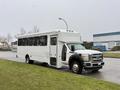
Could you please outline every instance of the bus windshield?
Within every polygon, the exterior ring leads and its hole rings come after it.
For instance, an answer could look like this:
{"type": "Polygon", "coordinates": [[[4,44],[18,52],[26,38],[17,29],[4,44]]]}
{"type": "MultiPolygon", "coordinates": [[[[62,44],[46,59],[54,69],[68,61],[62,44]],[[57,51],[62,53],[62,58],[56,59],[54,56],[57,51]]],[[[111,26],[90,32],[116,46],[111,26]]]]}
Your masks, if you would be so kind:
{"type": "Polygon", "coordinates": [[[85,50],[86,48],[79,43],[67,43],[69,49],[71,50],[71,46],[74,46],[74,49],[77,50],[85,50]]]}

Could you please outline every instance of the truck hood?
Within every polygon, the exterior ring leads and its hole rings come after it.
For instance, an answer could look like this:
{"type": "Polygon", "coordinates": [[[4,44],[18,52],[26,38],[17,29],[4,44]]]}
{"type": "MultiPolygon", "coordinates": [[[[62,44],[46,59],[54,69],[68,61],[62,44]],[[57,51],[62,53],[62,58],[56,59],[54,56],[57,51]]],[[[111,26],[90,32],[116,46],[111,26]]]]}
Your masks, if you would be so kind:
{"type": "Polygon", "coordinates": [[[76,50],[75,53],[80,54],[101,54],[102,52],[94,50],[76,50]]]}

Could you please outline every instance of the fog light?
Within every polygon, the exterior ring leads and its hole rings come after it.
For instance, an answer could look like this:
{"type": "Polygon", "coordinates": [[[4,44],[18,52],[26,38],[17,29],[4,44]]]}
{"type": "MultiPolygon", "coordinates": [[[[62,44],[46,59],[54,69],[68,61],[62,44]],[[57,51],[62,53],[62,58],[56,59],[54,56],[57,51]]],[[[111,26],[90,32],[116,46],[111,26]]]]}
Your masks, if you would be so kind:
{"type": "Polygon", "coordinates": [[[104,65],[104,62],[102,62],[101,65],[104,65]]]}

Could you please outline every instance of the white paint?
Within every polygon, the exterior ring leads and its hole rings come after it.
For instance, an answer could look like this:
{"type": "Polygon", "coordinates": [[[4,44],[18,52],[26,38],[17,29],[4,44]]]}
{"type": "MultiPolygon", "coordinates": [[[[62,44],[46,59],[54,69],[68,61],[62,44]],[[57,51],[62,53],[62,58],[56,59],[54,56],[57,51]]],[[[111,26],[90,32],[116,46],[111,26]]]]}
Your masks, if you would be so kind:
{"type": "Polygon", "coordinates": [[[28,54],[29,55],[31,60],[36,60],[36,61],[48,63],[51,67],[52,66],[54,65],[51,65],[50,60],[51,56],[52,57],[56,58],[56,62],[57,62],[55,66],[53,67],[60,68],[63,66],[64,66],[65,63],[68,64],[69,59],[71,55],[76,53],[79,54],[83,55],[85,54],[87,55],[83,58],[88,58],[89,60],[89,55],[94,54],[101,54],[101,52],[93,50],[79,50],[72,53],[69,52],[71,51],[68,47],[66,43],[80,43],[81,41],[80,37],[80,33],[72,32],[67,32],[55,31],[55,32],[39,33],[30,34],[22,35],[18,36],[18,38],[32,37],[44,35],[47,35],[47,46],[18,46],[18,52],[17,52],[19,57],[26,58],[24,57],[28,54]],[[50,40],[51,36],[56,36],[57,38],[57,45],[54,46],[50,45],[50,40]],[[62,61],[62,50],[64,44],[67,48],[66,55],[66,61],[62,61]]]}

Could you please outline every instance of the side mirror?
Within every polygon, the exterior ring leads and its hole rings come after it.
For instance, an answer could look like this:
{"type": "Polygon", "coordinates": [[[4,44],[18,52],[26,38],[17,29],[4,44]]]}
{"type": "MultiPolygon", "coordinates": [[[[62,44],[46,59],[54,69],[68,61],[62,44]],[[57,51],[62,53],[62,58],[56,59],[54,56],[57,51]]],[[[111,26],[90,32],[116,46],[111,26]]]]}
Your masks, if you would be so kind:
{"type": "Polygon", "coordinates": [[[74,45],[71,45],[71,51],[75,51],[75,49],[74,45]]]}

